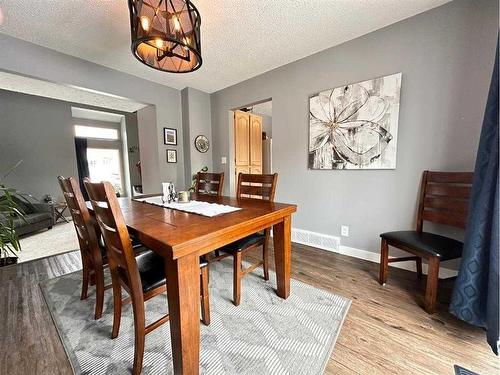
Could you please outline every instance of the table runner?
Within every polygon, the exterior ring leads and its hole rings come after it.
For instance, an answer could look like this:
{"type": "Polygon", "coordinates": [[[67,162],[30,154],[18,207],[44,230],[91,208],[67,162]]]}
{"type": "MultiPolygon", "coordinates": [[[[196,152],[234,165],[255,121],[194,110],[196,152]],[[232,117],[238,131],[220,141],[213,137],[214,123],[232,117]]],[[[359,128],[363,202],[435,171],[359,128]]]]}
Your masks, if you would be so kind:
{"type": "Polygon", "coordinates": [[[154,196],[156,197],[151,197],[135,199],[133,200],[141,202],[155,205],[171,209],[179,210],[185,212],[198,214],[203,216],[212,217],[227,213],[228,213],[240,210],[242,208],[225,205],[200,201],[193,200],[189,202],[183,203],[174,202],[168,203],[164,203],[162,200],[162,196],[154,196]]]}

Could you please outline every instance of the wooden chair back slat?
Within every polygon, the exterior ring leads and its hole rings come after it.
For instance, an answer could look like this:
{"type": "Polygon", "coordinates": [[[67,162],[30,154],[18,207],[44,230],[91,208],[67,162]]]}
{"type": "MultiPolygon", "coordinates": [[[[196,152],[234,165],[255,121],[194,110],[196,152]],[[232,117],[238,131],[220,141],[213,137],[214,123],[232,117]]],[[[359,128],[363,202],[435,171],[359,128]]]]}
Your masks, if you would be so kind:
{"type": "Polygon", "coordinates": [[[448,183],[433,183],[427,182],[426,196],[440,196],[456,198],[468,199],[470,192],[470,186],[453,185],[448,183]]]}
{"type": "Polygon", "coordinates": [[[243,181],[241,182],[250,183],[271,184],[275,183],[275,178],[277,178],[277,173],[273,174],[247,174],[239,173],[244,176],[243,177],[243,181]]]}
{"type": "Polygon", "coordinates": [[[272,193],[272,188],[269,186],[259,186],[245,185],[241,185],[240,188],[240,195],[253,196],[259,196],[266,199],[269,199],[272,193]]]}
{"type": "Polygon", "coordinates": [[[143,298],[140,278],[135,257],[127,227],[124,220],[113,186],[108,182],[92,183],[88,178],[84,178],[84,184],[86,188],[100,229],[103,235],[109,259],[110,269],[113,277],[120,275],[126,275],[127,280],[123,280],[134,293],[138,293],[138,297],[143,298]]]}
{"type": "Polygon", "coordinates": [[[466,227],[473,172],[438,172],[424,171],[422,179],[420,198],[417,221],[417,231],[422,231],[423,227],[423,221],[427,221],[454,227],[462,228],[466,227]]]}
{"type": "MultiPolygon", "coordinates": [[[[98,239],[95,226],[95,222],[90,215],[79,187],[79,185],[74,177],[65,178],[62,176],[58,176],[58,181],[69,209],[78,239],[82,258],[82,261],[91,266],[95,266],[98,261],[95,257],[100,257],[100,251],[98,247],[98,239]]],[[[103,263],[101,258],[99,263],[103,263]]]]}
{"type": "Polygon", "coordinates": [[[444,183],[472,184],[473,180],[473,172],[438,172],[428,171],[427,176],[427,182],[444,183]]]}
{"type": "Polygon", "coordinates": [[[440,224],[461,228],[465,228],[466,224],[466,218],[462,215],[451,215],[444,211],[438,211],[424,210],[422,214],[422,220],[440,224]]]}
{"type": "Polygon", "coordinates": [[[467,214],[468,210],[468,200],[458,199],[453,197],[443,196],[426,196],[424,199],[424,207],[432,209],[436,209],[446,211],[455,211],[459,212],[463,214],[467,214]]]}
{"type": "Polygon", "coordinates": [[[112,214],[109,209],[101,204],[95,206],[94,209],[95,214],[99,221],[103,224],[109,228],[116,229],[115,226],[116,225],[113,216],[112,218],[112,214]]]}
{"type": "Polygon", "coordinates": [[[249,198],[262,199],[272,201],[274,201],[276,187],[278,175],[277,173],[273,174],[246,174],[240,173],[238,176],[238,180],[237,197],[240,198],[244,197],[249,198]]]}
{"type": "Polygon", "coordinates": [[[224,173],[212,173],[198,172],[196,176],[195,192],[198,194],[207,195],[212,195],[221,196],[222,194],[224,178],[224,173]]]}

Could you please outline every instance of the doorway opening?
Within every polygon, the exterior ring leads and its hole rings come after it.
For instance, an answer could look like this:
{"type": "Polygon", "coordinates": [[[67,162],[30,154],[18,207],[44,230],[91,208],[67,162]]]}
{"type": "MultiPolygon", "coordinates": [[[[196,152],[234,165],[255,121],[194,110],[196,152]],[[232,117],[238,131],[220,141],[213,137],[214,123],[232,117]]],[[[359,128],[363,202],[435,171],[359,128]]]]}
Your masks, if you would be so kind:
{"type": "MultiPolygon", "coordinates": [[[[131,164],[138,149],[137,125],[136,114],[116,113],[72,107],[75,141],[75,147],[79,179],[82,188],[83,178],[88,176],[93,181],[109,181],[113,186],[118,196],[134,196],[138,193],[136,189],[141,187],[140,173],[138,177],[133,168],[137,168],[136,164],[131,164]]],[[[85,198],[86,191],[82,190],[85,198]]]]}
{"type": "Polygon", "coordinates": [[[272,99],[268,99],[257,103],[237,108],[232,111],[231,129],[233,134],[231,147],[234,157],[230,158],[231,162],[230,169],[230,190],[233,195],[236,191],[237,177],[239,173],[260,174],[269,174],[273,173],[272,159],[272,99]]]}

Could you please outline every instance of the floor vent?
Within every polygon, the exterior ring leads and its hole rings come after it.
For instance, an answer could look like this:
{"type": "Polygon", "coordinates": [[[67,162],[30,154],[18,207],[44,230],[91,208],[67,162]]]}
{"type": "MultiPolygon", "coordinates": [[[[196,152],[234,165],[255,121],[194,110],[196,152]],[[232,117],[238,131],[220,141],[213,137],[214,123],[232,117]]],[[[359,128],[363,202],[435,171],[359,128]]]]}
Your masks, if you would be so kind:
{"type": "Polygon", "coordinates": [[[292,242],[294,242],[319,248],[336,252],[339,252],[340,248],[340,238],[338,237],[323,234],[300,229],[292,228],[292,242]]]}

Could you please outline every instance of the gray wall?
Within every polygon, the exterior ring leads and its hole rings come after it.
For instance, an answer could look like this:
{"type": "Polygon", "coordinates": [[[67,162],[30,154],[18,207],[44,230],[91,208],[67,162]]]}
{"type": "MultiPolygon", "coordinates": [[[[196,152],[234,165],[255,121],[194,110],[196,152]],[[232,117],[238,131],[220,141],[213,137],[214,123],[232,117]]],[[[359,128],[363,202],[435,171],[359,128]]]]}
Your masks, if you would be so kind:
{"type": "Polygon", "coordinates": [[[62,198],[57,182],[57,175],[73,176],[77,175],[76,160],[74,141],[74,130],[70,125],[72,121],[71,108],[66,102],[0,90],[0,133],[2,137],[2,147],[0,147],[0,174],[4,173],[20,159],[24,160],[22,164],[6,178],[6,183],[26,193],[32,194],[39,198],[46,194],[51,194],[55,200],[62,198]]]}
{"type": "Polygon", "coordinates": [[[127,141],[128,151],[127,149],[129,163],[129,167],[130,179],[131,185],[141,185],[142,183],[140,175],[136,166],[136,164],[140,159],[140,151],[134,150],[134,152],[129,152],[130,148],[134,146],[140,148],[139,139],[138,128],[137,113],[125,115],[125,124],[127,136],[127,141]]]}
{"type": "Polygon", "coordinates": [[[266,136],[269,138],[272,138],[272,117],[267,115],[259,115],[262,116],[262,131],[265,132],[266,132],[266,136]]]}
{"type": "MultiPolygon", "coordinates": [[[[113,126],[120,128],[120,123],[108,123],[100,121],[73,118],[71,111],[72,106],[96,109],[85,105],[7,91],[0,89],[0,133],[2,137],[2,147],[0,147],[0,176],[22,159],[23,163],[4,180],[8,185],[40,198],[49,193],[55,200],[63,200],[57,181],[57,175],[72,176],[78,176],[74,142],[74,125],[113,126]]],[[[135,114],[127,114],[116,111],[104,110],[110,112],[123,114],[129,122],[127,128],[131,135],[127,135],[128,141],[133,140],[137,143],[137,122],[135,114]]]]}
{"type": "MultiPolygon", "coordinates": [[[[273,97],[273,167],[279,174],[276,200],[298,204],[298,211],[293,218],[293,227],[339,236],[341,224],[350,225],[350,238],[342,238],[342,245],[378,252],[380,232],[414,227],[418,186],[422,171],[426,169],[452,171],[473,169],[482,119],[491,75],[498,28],[498,0],[458,0],[440,7],[261,75],[211,95],[212,113],[213,156],[214,168],[229,172],[229,165],[220,165],[221,156],[227,156],[231,160],[232,130],[228,110],[273,97]],[[320,91],[398,72],[403,72],[396,170],[332,171],[307,170],[308,134],[308,97],[320,91]]],[[[225,183],[226,194],[230,187],[225,183]]]]}
{"type": "Polygon", "coordinates": [[[5,52],[0,54],[0,69],[53,82],[71,85],[128,98],[138,102],[154,105],[155,112],[153,116],[146,116],[147,122],[143,123],[139,120],[139,136],[142,147],[141,152],[147,152],[147,160],[142,160],[143,180],[145,192],[159,192],[161,181],[184,181],[183,154],[179,151],[177,164],[167,164],[165,154],[166,146],[163,145],[163,127],[169,127],[178,129],[179,142],[182,146],[181,101],[180,91],[172,88],[149,81],[112,69],[61,53],[0,33],[0,50],[5,52]]]}
{"type": "Polygon", "coordinates": [[[212,145],[206,153],[201,153],[195,148],[194,141],[198,135],[205,135],[212,144],[211,117],[211,112],[210,95],[201,91],[191,88],[186,88],[182,90],[182,107],[184,140],[185,170],[185,188],[190,187],[192,175],[196,173],[206,165],[212,172],[212,145]]]}

